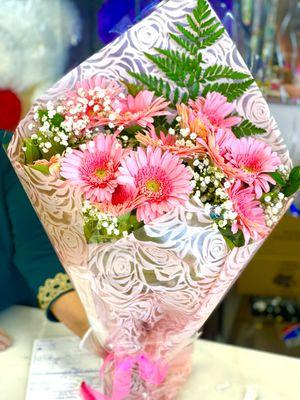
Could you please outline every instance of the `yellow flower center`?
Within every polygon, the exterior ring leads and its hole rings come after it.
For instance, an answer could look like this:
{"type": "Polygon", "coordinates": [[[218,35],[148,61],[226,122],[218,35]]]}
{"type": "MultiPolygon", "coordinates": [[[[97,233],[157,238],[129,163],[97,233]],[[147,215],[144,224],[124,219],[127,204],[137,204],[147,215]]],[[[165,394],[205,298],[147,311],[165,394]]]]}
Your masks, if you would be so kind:
{"type": "Polygon", "coordinates": [[[253,169],[248,166],[249,167],[245,166],[242,166],[242,168],[245,172],[249,173],[253,173],[255,171],[253,169]]]}
{"type": "Polygon", "coordinates": [[[145,187],[146,185],[147,190],[148,190],[155,193],[159,192],[160,188],[161,188],[161,184],[156,180],[149,180],[148,182],[147,180],[145,187]]]}
{"type": "Polygon", "coordinates": [[[105,178],[107,174],[107,170],[105,169],[98,169],[95,171],[95,175],[100,179],[104,179],[105,178]]]}

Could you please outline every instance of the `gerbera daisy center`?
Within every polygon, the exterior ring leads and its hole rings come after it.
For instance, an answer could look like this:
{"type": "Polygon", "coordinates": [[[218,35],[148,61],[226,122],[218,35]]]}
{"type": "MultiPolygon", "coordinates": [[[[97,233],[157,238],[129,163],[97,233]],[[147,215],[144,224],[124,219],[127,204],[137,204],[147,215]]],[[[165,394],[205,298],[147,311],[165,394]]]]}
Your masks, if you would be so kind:
{"type": "Polygon", "coordinates": [[[155,179],[150,179],[152,180],[147,181],[145,185],[148,190],[155,193],[159,192],[159,191],[161,187],[161,185],[159,181],[155,179]]]}
{"type": "Polygon", "coordinates": [[[103,179],[107,176],[107,170],[103,168],[98,168],[97,170],[96,168],[95,175],[98,177],[96,178],[103,179]]]}

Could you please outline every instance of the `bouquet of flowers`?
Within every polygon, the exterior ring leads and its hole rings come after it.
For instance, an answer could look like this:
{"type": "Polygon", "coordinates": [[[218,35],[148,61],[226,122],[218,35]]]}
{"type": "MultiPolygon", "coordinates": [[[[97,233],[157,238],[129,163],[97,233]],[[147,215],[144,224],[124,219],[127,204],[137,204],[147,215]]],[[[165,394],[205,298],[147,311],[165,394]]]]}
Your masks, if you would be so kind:
{"type": "Polygon", "coordinates": [[[268,107],[233,44],[216,17],[206,0],[170,0],[163,3],[148,17],[62,79],[40,99],[20,125],[8,150],[12,162],[62,262],[78,290],[105,359],[102,369],[104,374],[102,394],[83,383],[81,391],[85,399],[174,399],[190,371],[191,345],[202,325],[226,293],[287,208],[289,197],[300,187],[300,167],[293,168],[275,122],[269,115],[268,107]]]}

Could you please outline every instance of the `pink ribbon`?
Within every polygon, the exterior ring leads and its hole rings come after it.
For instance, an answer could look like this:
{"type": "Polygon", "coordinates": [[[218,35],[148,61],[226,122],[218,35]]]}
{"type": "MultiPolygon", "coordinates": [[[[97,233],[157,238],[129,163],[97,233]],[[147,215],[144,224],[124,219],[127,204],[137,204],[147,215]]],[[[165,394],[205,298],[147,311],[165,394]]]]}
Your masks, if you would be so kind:
{"type": "Polygon", "coordinates": [[[110,363],[114,363],[114,377],[111,397],[102,394],[91,387],[84,382],[81,385],[80,391],[84,400],[122,400],[130,394],[132,377],[133,366],[138,365],[139,376],[145,381],[153,385],[160,386],[164,380],[168,371],[168,366],[159,361],[152,361],[145,353],[139,354],[141,355],[124,357],[119,359],[110,353],[106,358],[100,372],[103,375],[106,368],[110,363]]]}

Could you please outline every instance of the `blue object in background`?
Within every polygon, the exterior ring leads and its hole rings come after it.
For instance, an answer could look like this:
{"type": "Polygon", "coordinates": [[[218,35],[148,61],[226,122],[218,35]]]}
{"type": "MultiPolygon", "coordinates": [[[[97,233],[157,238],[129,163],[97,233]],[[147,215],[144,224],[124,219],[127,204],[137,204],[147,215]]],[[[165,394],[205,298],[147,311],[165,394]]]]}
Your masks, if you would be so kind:
{"type": "MultiPolygon", "coordinates": [[[[150,13],[161,0],[129,0],[125,1],[115,0],[105,0],[98,12],[98,34],[101,41],[105,44],[109,43],[124,32],[138,21],[150,13]]],[[[233,32],[232,31],[233,17],[231,13],[233,0],[225,0],[221,1],[217,0],[211,0],[210,2],[229,33],[233,32]]]]}
{"type": "Polygon", "coordinates": [[[129,0],[120,2],[120,0],[104,0],[103,4],[98,12],[98,34],[101,41],[105,44],[109,43],[125,31],[154,8],[161,0],[129,0]]]}

